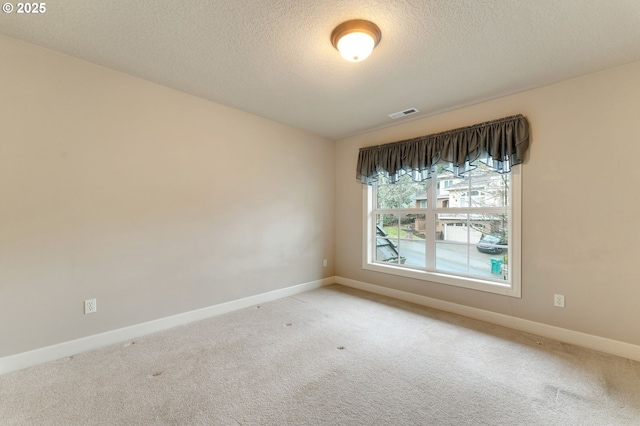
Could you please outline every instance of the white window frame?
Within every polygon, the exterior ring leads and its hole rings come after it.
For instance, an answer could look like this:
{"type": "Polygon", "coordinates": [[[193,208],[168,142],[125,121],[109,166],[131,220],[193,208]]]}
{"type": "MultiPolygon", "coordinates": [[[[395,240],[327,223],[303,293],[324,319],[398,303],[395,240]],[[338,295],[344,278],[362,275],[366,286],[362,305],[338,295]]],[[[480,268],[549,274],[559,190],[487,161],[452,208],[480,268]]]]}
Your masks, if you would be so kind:
{"type": "MultiPolygon", "coordinates": [[[[376,236],[375,227],[373,186],[363,184],[363,258],[362,267],[367,270],[404,277],[503,295],[517,298],[521,298],[521,194],[522,184],[521,167],[518,165],[511,168],[510,184],[509,243],[509,264],[508,268],[509,280],[504,283],[500,282],[445,273],[407,268],[400,265],[374,263],[376,248],[376,236]]],[[[427,233],[427,241],[428,247],[435,247],[435,232],[427,233]]],[[[437,190],[436,185],[430,185],[429,200],[436,200],[435,194],[437,190]]],[[[435,214],[436,210],[430,207],[431,214],[435,214]]],[[[412,213],[417,213],[414,209],[412,213]]]]}

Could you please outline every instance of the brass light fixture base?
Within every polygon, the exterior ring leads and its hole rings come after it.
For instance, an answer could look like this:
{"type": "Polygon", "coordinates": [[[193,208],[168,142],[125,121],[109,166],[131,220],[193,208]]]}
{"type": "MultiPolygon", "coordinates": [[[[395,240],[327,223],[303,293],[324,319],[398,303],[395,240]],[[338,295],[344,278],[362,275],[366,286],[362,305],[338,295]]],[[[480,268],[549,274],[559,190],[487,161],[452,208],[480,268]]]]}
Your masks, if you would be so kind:
{"type": "Polygon", "coordinates": [[[374,41],[374,47],[377,46],[381,39],[381,31],[379,27],[371,21],[357,19],[344,22],[337,26],[333,31],[331,35],[331,41],[333,46],[337,49],[338,41],[345,35],[355,32],[360,32],[369,34],[374,41]]]}

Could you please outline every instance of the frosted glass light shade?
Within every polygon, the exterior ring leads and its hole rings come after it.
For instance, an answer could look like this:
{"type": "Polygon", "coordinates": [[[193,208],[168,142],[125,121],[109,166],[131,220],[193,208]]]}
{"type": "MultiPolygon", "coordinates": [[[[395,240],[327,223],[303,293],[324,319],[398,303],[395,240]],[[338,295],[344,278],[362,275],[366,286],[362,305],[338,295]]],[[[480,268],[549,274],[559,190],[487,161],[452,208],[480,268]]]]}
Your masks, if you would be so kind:
{"type": "Polygon", "coordinates": [[[373,38],[369,34],[360,32],[354,32],[345,35],[338,41],[337,48],[342,56],[344,58],[349,61],[358,62],[367,58],[371,53],[375,45],[373,38]]]}
{"type": "Polygon", "coordinates": [[[331,35],[331,40],[333,45],[346,60],[353,62],[359,62],[367,58],[371,53],[374,48],[381,40],[381,31],[374,23],[364,20],[353,20],[344,22],[334,29],[331,35]]]}

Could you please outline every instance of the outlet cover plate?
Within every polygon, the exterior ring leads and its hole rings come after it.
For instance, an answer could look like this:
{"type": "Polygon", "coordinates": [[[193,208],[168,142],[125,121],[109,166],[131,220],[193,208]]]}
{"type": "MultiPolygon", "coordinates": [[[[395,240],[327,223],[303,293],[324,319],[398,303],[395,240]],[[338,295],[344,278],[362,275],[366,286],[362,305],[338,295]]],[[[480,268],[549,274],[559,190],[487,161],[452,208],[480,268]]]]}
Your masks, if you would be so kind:
{"type": "Polygon", "coordinates": [[[84,301],[84,313],[87,314],[93,313],[97,312],[97,304],[96,299],[89,299],[84,301]]]}
{"type": "Polygon", "coordinates": [[[564,295],[555,294],[554,297],[554,306],[564,308],[565,306],[565,299],[564,295]]]}

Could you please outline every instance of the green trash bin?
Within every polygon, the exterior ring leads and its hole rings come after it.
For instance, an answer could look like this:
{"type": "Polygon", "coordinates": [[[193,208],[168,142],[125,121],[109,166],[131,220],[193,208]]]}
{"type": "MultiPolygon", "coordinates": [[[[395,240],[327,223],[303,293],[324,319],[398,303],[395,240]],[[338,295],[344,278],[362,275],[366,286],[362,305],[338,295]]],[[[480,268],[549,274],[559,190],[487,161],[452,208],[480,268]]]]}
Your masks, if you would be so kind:
{"type": "Polygon", "coordinates": [[[491,273],[496,274],[500,274],[503,261],[503,259],[497,258],[491,258],[491,273]]]}

